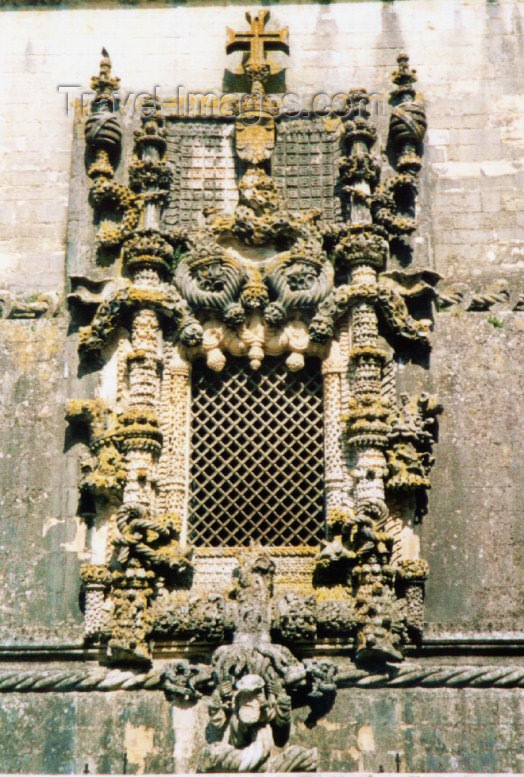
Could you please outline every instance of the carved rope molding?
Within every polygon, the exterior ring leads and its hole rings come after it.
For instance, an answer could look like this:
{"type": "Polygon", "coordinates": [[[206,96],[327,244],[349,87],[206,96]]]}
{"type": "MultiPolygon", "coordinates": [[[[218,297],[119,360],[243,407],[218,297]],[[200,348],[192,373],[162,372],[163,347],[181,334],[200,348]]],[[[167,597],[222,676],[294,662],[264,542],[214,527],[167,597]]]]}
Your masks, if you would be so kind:
{"type": "MultiPolygon", "coordinates": [[[[470,665],[464,666],[438,665],[428,666],[403,664],[391,673],[369,673],[356,667],[339,672],[336,681],[337,688],[442,688],[524,688],[524,665],[470,665]]],[[[164,669],[156,669],[143,673],[115,669],[111,670],[84,670],[73,671],[40,670],[0,672],[0,692],[42,693],[47,692],[107,692],[111,691],[164,690],[164,669]]]]}
{"type": "Polygon", "coordinates": [[[524,312],[524,291],[512,289],[507,281],[501,279],[494,282],[481,291],[476,291],[464,283],[454,283],[436,291],[436,310],[441,313],[453,308],[459,308],[468,312],[486,312],[492,310],[524,312]]]}

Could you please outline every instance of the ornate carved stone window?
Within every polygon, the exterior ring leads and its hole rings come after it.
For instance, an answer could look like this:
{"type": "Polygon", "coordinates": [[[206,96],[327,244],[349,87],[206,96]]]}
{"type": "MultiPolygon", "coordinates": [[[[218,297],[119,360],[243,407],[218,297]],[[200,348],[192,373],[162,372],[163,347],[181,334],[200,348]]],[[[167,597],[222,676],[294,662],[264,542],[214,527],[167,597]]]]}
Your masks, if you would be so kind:
{"type": "MultiPolygon", "coordinates": [[[[101,399],[71,402],[68,418],[88,425],[90,453],[83,463],[80,488],[94,524],[91,562],[82,569],[86,598],[86,637],[99,643],[113,662],[151,663],[151,645],[200,645],[214,666],[211,720],[223,732],[244,702],[271,711],[253,725],[254,750],[234,739],[206,749],[201,758],[203,771],[304,770],[315,768],[316,754],[304,748],[286,748],[275,756],[271,725],[289,722],[290,690],[300,681],[318,694],[334,687],[330,666],[301,663],[287,646],[314,652],[317,639],[353,653],[356,660],[401,660],[404,641],[419,636],[423,625],[423,588],[427,566],[406,536],[423,510],[439,404],[426,394],[411,398],[395,390],[397,351],[404,359],[428,349],[431,320],[417,317],[423,300],[429,310],[436,274],[420,270],[387,269],[398,241],[415,230],[414,211],[426,119],[405,54],[398,57],[388,142],[394,164],[389,171],[371,152],[378,135],[370,121],[368,94],[360,90],[348,92],[345,117],[294,119],[276,114],[264,90],[270,71],[266,49],[288,51],[287,30],[266,30],[267,12],[250,17],[248,33],[228,32],[227,51],[248,50],[243,72],[251,86],[245,102],[230,117],[188,120],[165,115],[154,102],[134,132],[135,154],[129,168],[129,186],[114,180],[123,138],[118,116],[107,107],[117,84],[106,52],[93,85],[97,95],[85,127],[91,199],[98,231],[93,275],[72,278],[72,302],[83,305],[89,324],[80,330],[80,353],[85,370],[101,370],[101,399]]],[[[194,670],[185,664],[181,671],[188,683],[194,670]]]]}

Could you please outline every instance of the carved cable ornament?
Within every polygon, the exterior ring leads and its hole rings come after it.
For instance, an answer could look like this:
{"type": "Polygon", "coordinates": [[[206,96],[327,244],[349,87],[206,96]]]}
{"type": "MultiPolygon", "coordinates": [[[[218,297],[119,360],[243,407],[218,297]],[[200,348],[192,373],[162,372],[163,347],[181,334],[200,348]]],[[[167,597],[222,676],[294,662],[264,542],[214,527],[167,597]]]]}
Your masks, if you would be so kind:
{"type": "MultiPolygon", "coordinates": [[[[213,687],[213,680],[209,665],[203,664],[193,664],[181,659],[161,668],[154,668],[144,672],[114,668],[106,669],[4,671],[0,673],[0,688],[3,693],[90,692],[135,691],[139,690],[164,691],[168,699],[176,698],[186,702],[198,700],[213,687]]],[[[304,662],[311,680],[311,695],[318,691],[313,690],[315,678],[318,686],[329,687],[332,693],[335,688],[363,688],[368,689],[421,687],[430,689],[446,687],[453,688],[524,688],[524,667],[518,664],[501,666],[496,664],[450,665],[402,664],[392,672],[373,672],[353,666],[340,672],[333,682],[328,672],[322,673],[322,681],[318,677],[319,671],[313,660],[304,662]]]]}
{"type": "MultiPolygon", "coordinates": [[[[416,397],[396,393],[396,360],[428,349],[431,320],[414,313],[421,299],[429,311],[438,275],[427,270],[387,270],[392,252],[415,228],[415,201],[425,127],[424,109],[412,86],[416,78],[404,54],[398,58],[388,141],[396,167],[387,179],[372,150],[378,134],[369,121],[368,96],[362,89],[348,93],[347,119],[334,121],[345,152],[340,162],[341,221],[328,223],[320,210],[289,211],[271,173],[272,152],[279,143],[279,121],[265,92],[271,69],[267,50],[288,51],[288,30],[267,31],[268,11],[247,18],[251,29],[245,33],[228,32],[227,51],[249,51],[242,70],[251,86],[240,114],[234,117],[234,152],[239,159],[238,204],[232,212],[205,209],[196,228],[169,227],[165,218],[174,173],[167,152],[170,122],[153,102],[134,134],[134,155],[128,170],[128,185],[114,181],[122,145],[122,126],[109,98],[118,86],[106,51],[93,84],[97,93],[86,125],[91,201],[99,225],[95,261],[115,268],[106,280],[72,278],[71,304],[90,321],[79,332],[79,352],[86,368],[100,370],[102,399],[70,402],[67,415],[72,426],[85,426],[87,453],[81,464],[80,511],[90,526],[91,558],[81,571],[85,595],[86,639],[100,646],[112,662],[151,666],[154,641],[198,641],[206,648],[213,682],[198,683],[187,665],[164,677],[166,690],[193,687],[188,699],[210,691],[209,710],[214,736],[201,752],[201,771],[314,771],[317,751],[286,743],[294,694],[307,692],[312,700],[336,692],[336,669],[328,661],[302,662],[292,652],[295,646],[335,640],[359,662],[400,662],[406,639],[421,639],[426,562],[418,557],[413,527],[424,511],[440,404],[425,392],[416,397]],[[204,359],[219,387],[227,360],[246,357],[248,370],[261,371],[265,360],[280,355],[289,371],[301,372],[308,356],[319,358],[323,384],[325,536],[322,544],[244,548],[190,545],[191,376],[194,359],[204,359]]],[[[234,490],[234,478],[218,465],[209,476],[234,490]]],[[[256,507],[252,515],[231,516],[235,521],[257,521],[256,507]]],[[[493,303],[475,299],[476,309],[493,303]]],[[[444,302],[463,299],[449,293],[444,302]]]]}

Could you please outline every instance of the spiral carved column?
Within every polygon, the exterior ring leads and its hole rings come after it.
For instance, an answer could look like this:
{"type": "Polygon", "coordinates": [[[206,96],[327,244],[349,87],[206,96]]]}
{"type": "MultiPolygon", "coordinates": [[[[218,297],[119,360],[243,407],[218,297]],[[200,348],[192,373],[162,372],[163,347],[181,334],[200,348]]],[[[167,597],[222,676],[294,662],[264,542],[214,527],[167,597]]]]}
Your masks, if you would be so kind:
{"type": "Polygon", "coordinates": [[[177,514],[181,519],[182,528],[181,543],[185,544],[187,532],[189,479],[190,421],[191,393],[191,365],[182,355],[178,346],[169,346],[165,361],[161,401],[161,426],[163,437],[163,446],[158,468],[159,478],[159,508],[162,512],[177,514]]]}
{"type": "Polygon", "coordinates": [[[335,508],[340,508],[344,502],[344,492],[345,482],[342,446],[341,407],[341,381],[343,369],[337,343],[333,341],[330,354],[322,363],[323,385],[324,419],[325,500],[327,516],[335,508]]]}

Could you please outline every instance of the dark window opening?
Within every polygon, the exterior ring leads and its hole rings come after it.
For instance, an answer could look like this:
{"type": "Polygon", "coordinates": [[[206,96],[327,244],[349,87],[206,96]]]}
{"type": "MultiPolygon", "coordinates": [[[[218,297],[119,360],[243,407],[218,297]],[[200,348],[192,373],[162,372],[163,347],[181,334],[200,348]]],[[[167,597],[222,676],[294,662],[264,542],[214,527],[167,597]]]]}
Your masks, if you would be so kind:
{"type": "Polygon", "coordinates": [[[266,357],[258,371],[251,370],[246,360],[229,357],[224,370],[218,374],[213,372],[200,360],[194,364],[192,382],[192,443],[189,541],[198,546],[247,546],[252,541],[266,546],[315,545],[319,543],[323,522],[324,483],[322,381],[319,360],[307,359],[303,370],[291,374],[284,365],[284,358],[266,357]]]}

